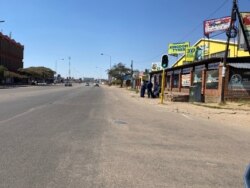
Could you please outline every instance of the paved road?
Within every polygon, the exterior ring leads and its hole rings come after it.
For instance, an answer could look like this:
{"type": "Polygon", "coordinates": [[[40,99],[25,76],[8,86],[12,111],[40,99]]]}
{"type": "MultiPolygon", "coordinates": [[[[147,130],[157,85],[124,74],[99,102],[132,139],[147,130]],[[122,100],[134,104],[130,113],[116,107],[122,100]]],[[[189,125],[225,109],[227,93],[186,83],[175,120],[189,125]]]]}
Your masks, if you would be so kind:
{"type": "Polygon", "coordinates": [[[245,127],[224,125],[204,119],[166,111],[162,108],[142,103],[129,97],[119,89],[102,87],[97,88],[79,85],[72,87],[41,87],[19,88],[0,91],[0,187],[23,188],[41,188],[102,187],[144,187],[242,187],[242,176],[250,158],[250,129],[245,127]]]}

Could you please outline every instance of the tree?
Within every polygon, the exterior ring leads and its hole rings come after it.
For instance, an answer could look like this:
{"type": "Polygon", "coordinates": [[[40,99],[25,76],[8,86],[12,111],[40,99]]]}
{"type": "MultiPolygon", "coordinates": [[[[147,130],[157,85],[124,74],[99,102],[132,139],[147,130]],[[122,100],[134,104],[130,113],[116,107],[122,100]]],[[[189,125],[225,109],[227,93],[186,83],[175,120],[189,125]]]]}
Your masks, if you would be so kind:
{"type": "MultiPolygon", "coordinates": [[[[8,70],[7,68],[1,65],[0,66],[0,81],[2,81],[4,78],[4,72],[8,70]]],[[[2,82],[0,82],[0,83],[1,83],[2,82]]]]}
{"type": "Polygon", "coordinates": [[[131,70],[131,69],[126,67],[123,63],[117,63],[119,64],[115,64],[109,71],[108,69],[108,73],[111,77],[116,78],[116,81],[117,79],[120,83],[120,86],[123,87],[123,84],[124,76],[130,74],[131,70]]]}
{"type": "Polygon", "coordinates": [[[30,67],[28,68],[23,68],[18,70],[19,73],[27,76],[31,79],[34,80],[40,80],[53,79],[55,72],[52,70],[48,68],[44,67],[30,67]]]}

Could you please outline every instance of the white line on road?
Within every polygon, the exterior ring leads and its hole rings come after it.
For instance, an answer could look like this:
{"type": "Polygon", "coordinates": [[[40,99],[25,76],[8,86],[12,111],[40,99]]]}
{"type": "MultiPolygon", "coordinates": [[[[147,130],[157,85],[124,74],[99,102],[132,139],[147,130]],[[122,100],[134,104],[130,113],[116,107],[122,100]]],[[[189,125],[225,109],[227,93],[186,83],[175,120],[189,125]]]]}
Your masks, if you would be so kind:
{"type": "Polygon", "coordinates": [[[194,120],[192,118],[184,114],[181,115],[190,120],[194,120]]]}
{"type": "Polygon", "coordinates": [[[14,119],[21,117],[30,113],[34,111],[35,110],[45,107],[47,105],[42,105],[34,108],[30,108],[30,109],[26,111],[16,115],[8,119],[7,119],[0,121],[0,124],[5,123],[14,119]]]}

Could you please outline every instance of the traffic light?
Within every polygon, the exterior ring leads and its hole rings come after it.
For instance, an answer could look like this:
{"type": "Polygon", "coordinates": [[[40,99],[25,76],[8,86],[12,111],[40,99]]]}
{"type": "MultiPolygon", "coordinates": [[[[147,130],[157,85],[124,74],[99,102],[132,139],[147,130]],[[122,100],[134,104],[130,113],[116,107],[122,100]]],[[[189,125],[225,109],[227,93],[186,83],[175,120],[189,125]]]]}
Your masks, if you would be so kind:
{"type": "Polygon", "coordinates": [[[162,63],[161,61],[162,68],[167,68],[168,66],[168,55],[163,55],[162,58],[162,63]]]}

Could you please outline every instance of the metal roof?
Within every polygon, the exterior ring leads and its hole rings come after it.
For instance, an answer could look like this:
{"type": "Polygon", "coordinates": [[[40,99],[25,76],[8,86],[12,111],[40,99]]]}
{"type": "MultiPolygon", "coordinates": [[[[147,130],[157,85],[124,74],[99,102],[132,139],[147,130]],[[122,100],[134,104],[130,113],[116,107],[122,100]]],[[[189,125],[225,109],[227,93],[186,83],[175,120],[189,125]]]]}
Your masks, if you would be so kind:
{"type": "Polygon", "coordinates": [[[250,69],[250,63],[229,63],[229,66],[236,68],[243,69],[250,69]]]}

